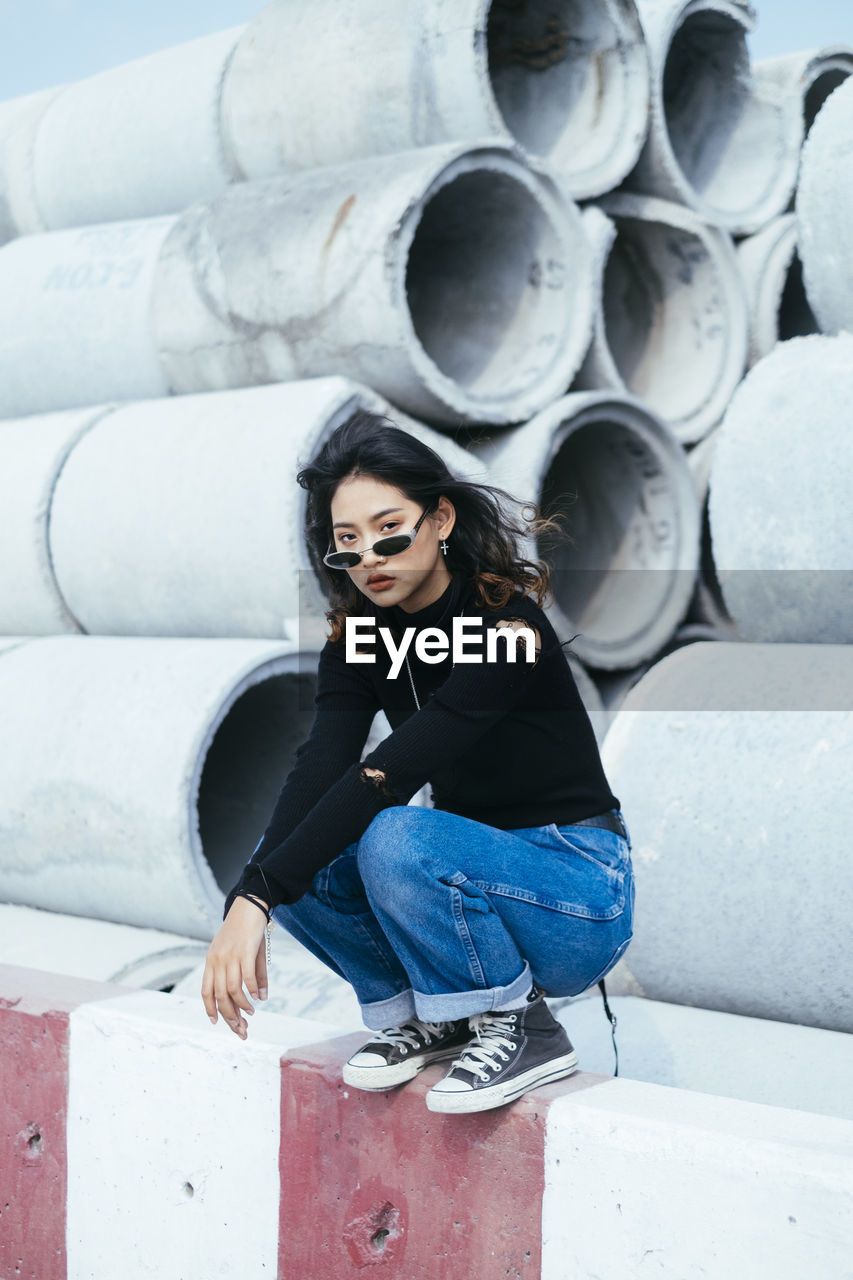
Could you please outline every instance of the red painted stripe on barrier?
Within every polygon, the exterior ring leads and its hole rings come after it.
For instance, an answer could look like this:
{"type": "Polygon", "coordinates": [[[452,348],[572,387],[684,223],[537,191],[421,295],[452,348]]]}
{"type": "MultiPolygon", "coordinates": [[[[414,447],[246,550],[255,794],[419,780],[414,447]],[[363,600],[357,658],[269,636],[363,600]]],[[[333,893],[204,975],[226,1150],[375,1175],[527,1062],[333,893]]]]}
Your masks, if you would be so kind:
{"type": "Polygon", "coordinates": [[[66,1280],[66,1198],[67,1194],[66,1125],[69,1069],[68,1040],[69,1013],[82,1004],[129,993],[129,988],[14,966],[0,965],[0,1276],[36,1280],[66,1280]]]}
{"type": "Polygon", "coordinates": [[[545,1116],[554,1098],[610,1079],[580,1072],[556,1084],[529,1093],[512,1105],[470,1116],[443,1116],[427,1110],[423,1095],[445,1072],[448,1064],[433,1066],[399,1089],[373,1094],[343,1085],[341,1064],[365,1041],[364,1033],[293,1051],[282,1060],[279,1280],[340,1280],[363,1275],[365,1266],[380,1265],[389,1280],[506,1280],[537,1280],[541,1270],[541,1211],[544,1186],[545,1116]]]}

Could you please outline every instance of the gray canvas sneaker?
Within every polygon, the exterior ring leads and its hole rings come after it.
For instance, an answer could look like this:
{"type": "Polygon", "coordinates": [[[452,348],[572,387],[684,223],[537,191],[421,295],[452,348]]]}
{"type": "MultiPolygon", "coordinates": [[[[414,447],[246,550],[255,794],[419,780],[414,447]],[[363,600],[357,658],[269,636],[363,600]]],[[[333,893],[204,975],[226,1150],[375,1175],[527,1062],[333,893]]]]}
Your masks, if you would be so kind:
{"type": "Polygon", "coordinates": [[[513,1101],[530,1089],[562,1078],[577,1069],[578,1058],[565,1030],[552,1014],[541,993],[534,990],[526,1005],[507,1012],[485,1012],[469,1018],[472,1039],[454,1062],[445,1078],[426,1093],[427,1108],[434,1112],[463,1113],[487,1110],[513,1101]]]}
{"type": "Polygon", "coordinates": [[[344,1083],[369,1091],[390,1089],[409,1080],[431,1063],[455,1057],[471,1038],[468,1018],[455,1021],[427,1022],[413,1019],[399,1026],[375,1033],[372,1039],[347,1061],[342,1071],[344,1083]]]}

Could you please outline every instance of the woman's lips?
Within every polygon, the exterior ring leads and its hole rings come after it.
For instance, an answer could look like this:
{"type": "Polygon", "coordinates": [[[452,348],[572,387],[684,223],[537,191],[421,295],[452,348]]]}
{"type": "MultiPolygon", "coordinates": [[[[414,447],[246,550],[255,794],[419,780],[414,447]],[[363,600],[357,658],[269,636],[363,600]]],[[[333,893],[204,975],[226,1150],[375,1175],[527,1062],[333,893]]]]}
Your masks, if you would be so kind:
{"type": "Polygon", "coordinates": [[[386,576],[368,580],[367,585],[371,590],[384,590],[394,584],[395,579],[389,576],[386,576]]]}

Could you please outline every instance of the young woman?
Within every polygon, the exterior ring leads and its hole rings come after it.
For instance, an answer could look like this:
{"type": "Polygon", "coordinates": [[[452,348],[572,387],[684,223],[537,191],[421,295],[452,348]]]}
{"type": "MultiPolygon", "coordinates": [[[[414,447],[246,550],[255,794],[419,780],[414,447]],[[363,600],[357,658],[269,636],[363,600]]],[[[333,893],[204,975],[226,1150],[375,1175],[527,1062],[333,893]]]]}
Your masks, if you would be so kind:
{"type": "MultiPolygon", "coordinates": [[[[452,1060],[447,1075],[425,1095],[433,1111],[470,1112],[498,1106],[575,1070],[578,1056],[542,996],[575,996],[600,980],[624,953],[632,937],[634,894],[629,835],[604,773],[592,728],[561,646],[541,606],[549,591],[547,567],[519,557],[517,539],[526,531],[507,515],[506,491],[456,478],[434,451],[378,416],[361,411],[339,428],[296,479],[308,492],[305,538],[329,596],[331,633],[320,654],[314,727],[299,750],[259,845],[225,902],[224,920],[208,951],[201,996],[213,1023],[219,1012],[243,1039],[253,1008],[242,989],[266,999],[267,969],[262,943],[269,915],[354,987],[372,1038],[342,1069],[347,1084],[372,1091],[396,1087],[436,1060],[452,1060]],[[384,708],[393,732],[362,760],[361,756],[374,716],[384,708]],[[434,809],[406,803],[429,780],[434,809]]],[[[540,530],[553,525],[538,518],[527,523],[540,530]]]]}

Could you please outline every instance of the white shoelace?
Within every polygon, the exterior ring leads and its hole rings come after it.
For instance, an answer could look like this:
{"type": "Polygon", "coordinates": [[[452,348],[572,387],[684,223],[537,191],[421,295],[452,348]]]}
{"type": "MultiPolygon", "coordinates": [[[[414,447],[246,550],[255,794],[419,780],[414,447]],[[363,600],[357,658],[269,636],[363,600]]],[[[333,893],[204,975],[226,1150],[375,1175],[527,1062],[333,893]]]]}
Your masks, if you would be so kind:
{"type": "Polygon", "coordinates": [[[476,1043],[472,1041],[452,1064],[451,1071],[461,1068],[469,1072],[481,1081],[488,1081],[490,1077],[485,1068],[489,1067],[495,1073],[499,1068],[498,1058],[505,1062],[511,1057],[504,1049],[514,1051],[517,1047],[517,1015],[486,1012],[469,1017],[469,1025],[476,1038],[476,1043]]]}
{"type": "Polygon", "coordinates": [[[445,1022],[428,1022],[414,1021],[376,1033],[372,1038],[373,1043],[386,1043],[396,1047],[409,1046],[416,1049],[422,1048],[422,1040],[424,1045],[429,1045],[433,1039],[439,1039],[449,1024],[445,1022]]]}

